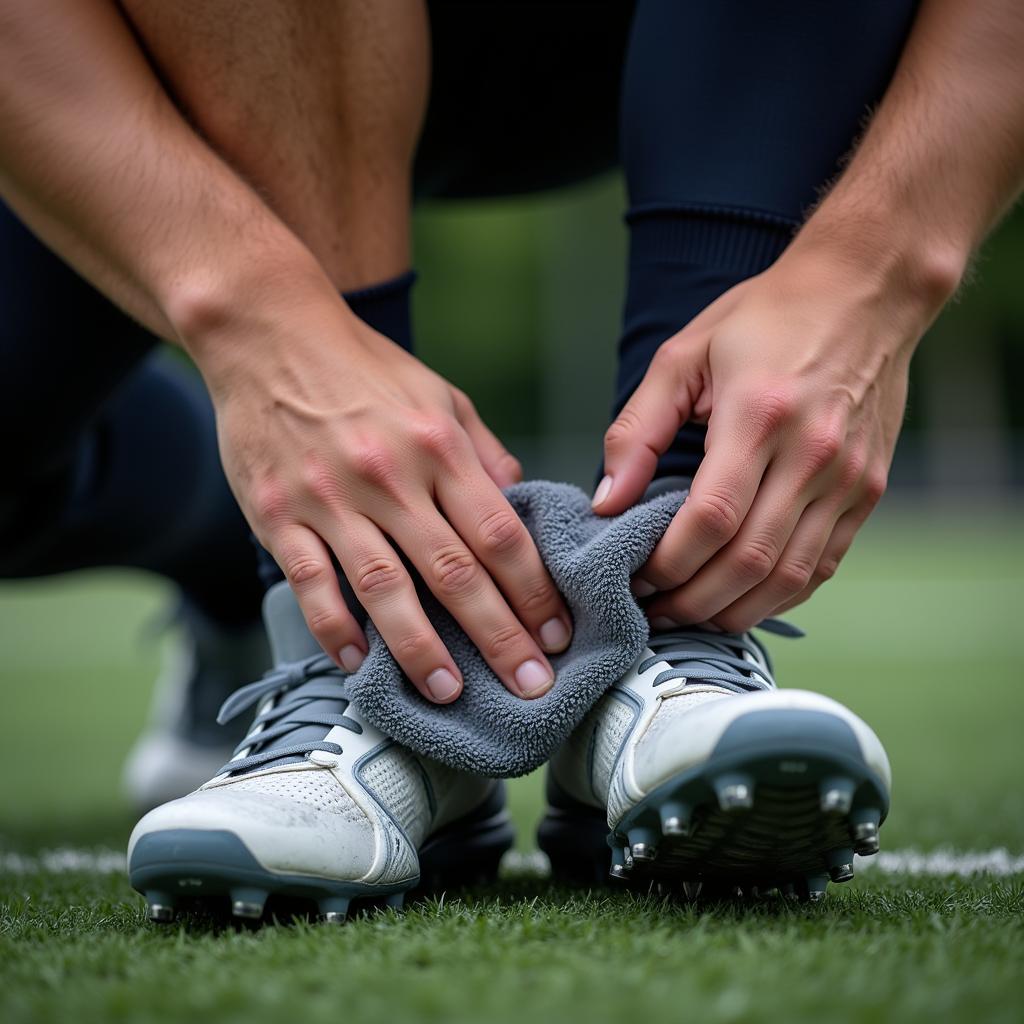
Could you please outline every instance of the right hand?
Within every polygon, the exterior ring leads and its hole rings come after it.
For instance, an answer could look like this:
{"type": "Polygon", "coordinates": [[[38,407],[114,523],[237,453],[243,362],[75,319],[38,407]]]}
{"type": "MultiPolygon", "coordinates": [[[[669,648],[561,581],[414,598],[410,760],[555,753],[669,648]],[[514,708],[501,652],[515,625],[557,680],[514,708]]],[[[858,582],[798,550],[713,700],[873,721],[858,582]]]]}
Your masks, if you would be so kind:
{"type": "Polygon", "coordinates": [[[367,651],[366,638],[342,597],[330,556],[333,551],[354,592],[407,676],[425,697],[437,703],[450,703],[462,692],[462,675],[421,606],[398,551],[405,555],[510,691],[524,698],[540,696],[553,685],[553,670],[544,654],[565,650],[570,640],[571,618],[525,527],[499,489],[522,478],[519,464],[482,422],[468,397],[392,342],[368,327],[339,303],[294,303],[285,318],[226,328],[231,337],[217,339],[217,355],[203,359],[194,348],[215,403],[223,464],[234,492],[257,538],[274,556],[296,596],[310,630],[328,655],[349,672],[358,667],[367,651]]]}

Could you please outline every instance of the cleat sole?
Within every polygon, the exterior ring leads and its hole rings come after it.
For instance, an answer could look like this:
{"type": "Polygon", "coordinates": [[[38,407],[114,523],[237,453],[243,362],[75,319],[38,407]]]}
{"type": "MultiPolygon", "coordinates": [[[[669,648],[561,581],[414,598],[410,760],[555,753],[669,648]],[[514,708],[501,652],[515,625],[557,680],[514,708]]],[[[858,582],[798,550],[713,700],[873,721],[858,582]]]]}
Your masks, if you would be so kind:
{"type": "Polygon", "coordinates": [[[234,917],[256,921],[263,916],[268,897],[284,904],[303,907],[333,898],[379,900],[411,887],[415,879],[388,886],[379,886],[319,877],[270,872],[259,863],[238,836],[228,831],[176,829],[152,833],[142,837],[135,846],[129,866],[129,878],[133,887],[144,893],[152,889],[175,893],[179,902],[187,902],[215,915],[226,903],[234,917]]]}
{"type": "Polygon", "coordinates": [[[882,779],[865,763],[856,739],[844,721],[828,713],[792,709],[739,717],[725,732],[707,762],[671,776],[628,811],[604,843],[592,837],[604,823],[602,811],[571,802],[561,793],[561,809],[547,815],[537,835],[557,877],[606,877],[615,863],[630,867],[629,881],[643,888],[657,882],[674,889],[703,882],[702,898],[726,898],[733,888],[770,890],[812,901],[823,898],[830,878],[846,882],[852,875],[853,853],[850,839],[866,845],[874,825],[874,836],[888,809],[888,791],[882,779]],[[636,856],[631,843],[639,829],[659,834],[656,861],[636,856]],[[686,810],[686,834],[665,830],[665,822],[681,816],[679,809],[686,810]],[[841,796],[824,800],[824,795],[839,790],[841,796]],[[629,858],[614,851],[629,848],[629,858]]]}

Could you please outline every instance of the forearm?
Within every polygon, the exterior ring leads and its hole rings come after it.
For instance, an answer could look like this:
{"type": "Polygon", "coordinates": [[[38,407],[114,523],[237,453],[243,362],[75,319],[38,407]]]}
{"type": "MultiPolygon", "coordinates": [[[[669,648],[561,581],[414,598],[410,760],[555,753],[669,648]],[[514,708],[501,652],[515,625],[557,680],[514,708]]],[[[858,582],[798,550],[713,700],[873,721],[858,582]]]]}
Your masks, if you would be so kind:
{"type": "Polygon", "coordinates": [[[1015,0],[964,3],[960,0],[924,0],[894,78],[848,167],[799,234],[794,249],[832,252],[839,262],[868,273],[885,288],[913,296],[929,320],[956,289],[975,247],[1019,193],[1024,177],[1024,8],[1015,0]]]}
{"type": "Polygon", "coordinates": [[[115,5],[107,0],[70,0],[41,4],[25,0],[0,2],[0,193],[46,242],[121,306],[159,335],[187,345],[233,305],[242,308],[272,284],[298,280],[327,295],[332,289],[310,253],[261,200],[193,131],[169,100],[115,5]]]}

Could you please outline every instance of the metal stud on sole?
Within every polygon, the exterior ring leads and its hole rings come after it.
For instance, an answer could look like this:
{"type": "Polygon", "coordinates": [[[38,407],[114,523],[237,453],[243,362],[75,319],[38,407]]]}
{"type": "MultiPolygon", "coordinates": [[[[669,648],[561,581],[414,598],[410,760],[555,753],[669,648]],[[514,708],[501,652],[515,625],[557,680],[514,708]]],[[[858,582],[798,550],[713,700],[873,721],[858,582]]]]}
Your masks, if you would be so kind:
{"type": "Polygon", "coordinates": [[[872,821],[866,821],[854,825],[851,829],[851,836],[854,842],[854,851],[861,856],[870,856],[876,854],[879,850],[878,826],[872,821]]]}
{"type": "Polygon", "coordinates": [[[657,835],[650,829],[639,827],[629,830],[627,838],[633,862],[650,862],[655,860],[657,856],[657,835]]]}
{"type": "Polygon", "coordinates": [[[245,888],[233,888],[231,892],[231,913],[235,917],[253,920],[257,920],[262,917],[268,893],[262,890],[245,888]]]}
{"type": "Polygon", "coordinates": [[[169,905],[157,902],[148,902],[147,913],[149,920],[155,923],[172,923],[175,917],[175,911],[173,907],[169,905]]]}
{"type": "Polygon", "coordinates": [[[340,897],[327,897],[319,901],[319,910],[323,920],[328,923],[339,924],[346,922],[350,902],[350,898],[340,897]]]}
{"type": "Polygon", "coordinates": [[[665,802],[659,810],[659,814],[661,822],[662,834],[667,837],[684,837],[688,835],[690,830],[690,808],[680,802],[665,802]]]}
{"type": "Polygon", "coordinates": [[[754,801],[754,781],[749,776],[736,774],[722,775],[713,782],[719,806],[723,812],[731,812],[752,809],[754,801]]]}
{"type": "Polygon", "coordinates": [[[829,876],[833,882],[841,883],[850,881],[854,877],[853,860],[853,849],[846,847],[829,850],[825,859],[828,866],[829,876]]]}
{"type": "Polygon", "coordinates": [[[820,787],[820,806],[823,813],[844,816],[850,813],[856,789],[854,782],[848,778],[836,777],[831,777],[823,780],[820,787]]]}

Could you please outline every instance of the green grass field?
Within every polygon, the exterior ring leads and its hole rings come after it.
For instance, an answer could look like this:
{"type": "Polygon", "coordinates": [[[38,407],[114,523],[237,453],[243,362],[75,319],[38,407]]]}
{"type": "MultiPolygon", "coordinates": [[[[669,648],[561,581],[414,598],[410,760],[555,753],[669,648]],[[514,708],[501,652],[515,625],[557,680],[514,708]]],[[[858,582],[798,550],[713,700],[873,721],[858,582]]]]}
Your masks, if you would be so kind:
{"type": "MultiPolygon", "coordinates": [[[[121,851],[134,819],[117,791],[121,758],[143,720],[160,649],[142,627],[166,601],[166,591],[142,576],[107,573],[0,587],[0,686],[4,701],[0,745],[0,1021],[114,1020],[335,1021],[692,1021],[1024,1021],[1024,757],[1024,671],[1019,620],[1024,604],[1024,531],[1010,515],[930,515],[903,510],[882,514],[867,529],[835,583],[791,617],[809,632],[807,640],[773,643],[780,681],[837,696],[873,723],[889,749],[895,774],[893,813],[882,832],[883,851],[947,851],[951,868],[960,854],[1006,849],[1016,871],[962,876],[871,868],[816,907],[775,902],[695,908],[611,891],[587,893],[554,888],[526,866],[510,870],[496,890],[457,894],[333,927],[301,924],[238,932],[195,923],[159,930],[149,925],[109,851],[121,851]],[[82,851],[100,854],[84,867],[73,864],[82,851]]],[[[539,775],[511,784],[522,851],[528,851],[541,808],[539,775]]]]}

